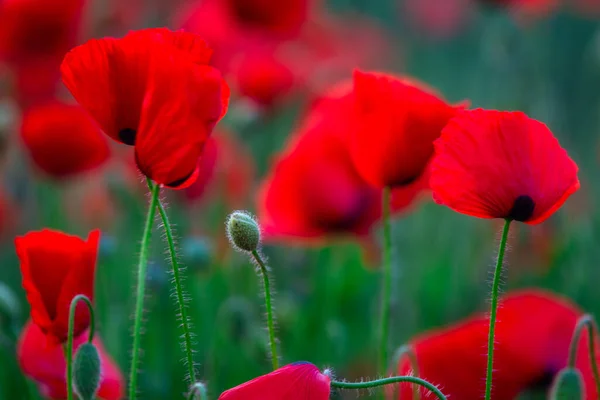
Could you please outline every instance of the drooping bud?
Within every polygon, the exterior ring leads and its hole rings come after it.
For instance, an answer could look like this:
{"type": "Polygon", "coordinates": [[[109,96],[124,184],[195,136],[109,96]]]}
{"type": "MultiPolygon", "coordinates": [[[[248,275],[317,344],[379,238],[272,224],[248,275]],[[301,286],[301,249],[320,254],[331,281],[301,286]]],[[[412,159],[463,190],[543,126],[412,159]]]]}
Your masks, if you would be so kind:
{"type": "Polygon", "coordinates": [[[585,396],[582,377],[580,371],[574,368],[566,367],[558,373],[554,380],[549,398],[552,400],[583,400],[585,396]]]}
{"type": "Polygon", "coordinates": [[[254,217],[247,212],[243,211],[235,211],[227,218],[227,234],[230,241],[235,248],[243,251],[250,252],[257,250],[260,243],[260,228],[254,217]]]}
{"type": "Polygon", "coordinates": [[[101,375],[101,362],[98,351],[92,343],[84,343],[79,348],[75,356],[73,366],[73,383],[75,391],[81,400],[94,400],[100,385],[101,375]]]}

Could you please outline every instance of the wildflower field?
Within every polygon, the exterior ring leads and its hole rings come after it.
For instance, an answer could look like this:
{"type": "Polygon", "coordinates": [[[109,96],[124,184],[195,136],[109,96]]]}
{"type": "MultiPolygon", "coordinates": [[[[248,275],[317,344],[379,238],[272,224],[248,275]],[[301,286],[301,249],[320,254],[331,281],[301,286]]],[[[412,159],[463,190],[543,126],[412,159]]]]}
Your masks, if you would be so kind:
{"type": "Polygon", "coordinates": [[[81,399],[298,400],[369,399],[510,400],[514,399],[599,400],[600,215],[600,0],[0,0],[0,400],[81,399]]]}

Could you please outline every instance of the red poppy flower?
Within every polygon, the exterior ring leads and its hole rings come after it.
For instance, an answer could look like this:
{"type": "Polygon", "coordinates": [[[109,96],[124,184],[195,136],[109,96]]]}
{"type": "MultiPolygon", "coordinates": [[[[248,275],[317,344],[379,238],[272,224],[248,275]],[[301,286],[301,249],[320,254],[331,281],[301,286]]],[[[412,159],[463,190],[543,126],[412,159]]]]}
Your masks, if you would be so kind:
{"type": "Polygon", "coordinates": [[[177,188],[186,187],[196,179],[198,161],[206,140],[219,120],[226,113],[229,96],[229,90],[219,71],[208,65],[211,53],[205,42],[194,34],[182,32],[172,32],[166,29],[146,29],[132,32],[121,39],[108,38],[90,41],[70,51],[63,62],[61,69],[64,82],[79,103],[90,112],[105,132],[114,139],[123,143],[135,146],[135,156],[138,167],[144,174],[158,183],[177,188]]]}
{"type": "MultiPolygon", "coordinates": [[[[46,229],[40,231],[30,232],[15,239],[15,244],[23,278],[23,284],[31,310],[31,317],[34,322],[46,335],[50,343],[61,343],[67,339],[68,329],[68,317],[71,301],[77,294],[83,294],[93,301],[95,268],[100,232],[96,230],[91,232],[86,241],[74,236],[68,235],[61,232],[46,229]]],[[[86,306],[80,302],[77,307],[75,316],[74,335],[78,336],[89,327],[89,314],[86,306]]]]}
{"type": "Polygon", "coordinates": [[[350,151],[357,170],[366,181],[378,188],[402,186],[414,181],[422,175],[433,153],[433,141],[439,137],[442,129],[459,109],[448,104],[434,91],[420,83],[380,73],[368,73],[354,71],[354,89],[356,122],[350,138],[350,151]]]}
{"type": "Polygon", "coordinates": [[[219,396],[219,400],[303,400],[307,399],[316,400],[328,400],[330,395],[330,378],[326,375],[322,374],[317,367],[310,363],[306,362],[297,362],[280,368],[266,375],[261,376],[224,392],[219,396]]]}
{"type": "Polygon", "coordinates": [[[482,218],[505,218],[533,224],[542,222],[555,212],[579,187],[577,175],[578,168],[545,124],[527,117],[523,112],[506,112],[478,109],[463,112],[449,123],[436,143],[430,183],[436,202],[443,204],[458,212],[482,218]]]}
{"type": "Polygon", "coordinates": [[[58,179],[68,177],[97,167],[104,163],[109,157],[109,148],[105,138],[94,122],[80,106],[66,104],[58,101],[54,101],[47,104],[30,108],[24,113],[21,129],[21,136],[24,144],[36,166],[50,176],[58,179]]]}
{"type": "MultiPolygon", "coordinates": [[[[350,85],[342,84],[323,96],[311,109],[285,151],[280,156],[259,192],[257,209],[266,240],[279,237],[296,238],[320,238],[332,234],[349,234],[365,238],[381,215],[381,192],[366,183],[354,169],[346,143],[347,135],[353,125],[352,115],[353,97],[350,85]]],[[[395,204],[403,209],[410,203],[424,186],[416,184],[395,194],[395,204]]]]}
{"type": "MultiPolygon", "coordinates": [[[[41,393],[45,398],[59,400],[66,399],[67,395],[65,375],[66,365],[63,347],[58,344],[48,345],[44,334],[38,325],[29,320],[22,331],[17,346],[17,357],[21,368],[24,374],[36,382],[41,393]]],[[[93,341],[100,354],[101,366],[101,380],[97,398],[105,400],[119,400],[123,398],[125,384],[119,368],[106,352],[97,334],[93,341]]],[[[82,344],[87,342],[88,332],[84,333],[74,339],[74,354],[82,344]]]]}
{"type": "MultiPolygon", "coordinates": [[[[570,343],[577,320],[582,314],[578,308],[565,299],[540,290],[524,290],[507,296],[499,303],[495,342],[493,398],[499,400],[512,400],[525,390],[542,386],[548,387],[556,374],[566,365],[570,343]]],[[[411,341],[418,362],[419,376],[437,385],[447,397],[459,399],[479,399],[485,391],[487,356],[482,349],[486,349],[489,320],[487,314],[481,314],[455,325],[418,337],[411,341]]],[[[584,378],[588,399],[596,398],[596,391],[588,353],[587,336],[583,336],[580,341],[577,356],[577,367],[581,369],[584,378]]],[[[399,360],[398,373],[402,375],[408,374],[411,369],[408,357],[399,360]]],[[[412,399],[412,385],[400,384],[400,399],[412,399]]],[[[426,395],[427,389],[421,389],[422,396],[426,395]]]]}

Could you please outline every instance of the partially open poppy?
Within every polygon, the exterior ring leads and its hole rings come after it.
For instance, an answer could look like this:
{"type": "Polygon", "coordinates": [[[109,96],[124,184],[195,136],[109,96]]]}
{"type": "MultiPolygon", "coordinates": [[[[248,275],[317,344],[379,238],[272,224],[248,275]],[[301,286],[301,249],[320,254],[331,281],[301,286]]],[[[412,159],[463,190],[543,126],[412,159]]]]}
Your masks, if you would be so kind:
{"type": "Polygon", "coordinates": [[[330,396],[330,378],[326,375],[322,374],[316,366],[307,362],[297,362],[280,368],[268,374],[259,377],[224,392],[219,396],[219,400],[304,400],[308,399],[315,400],[328,400],[330,396]]]}
{"type": "Polygon", "coordinates": [[[540,223],[553,214],[580,185],[577,175],[578,167],[561,146],[546,125],[528,117],[524,113],[477,109],[462,112],[445,127],[440,138],[435,143],[435,156],[432,162],[432,172],[430,183],[435,201],[461,213],[481,218],[504,218],[534,224],[540,223]]]}
{"type": "Polygon", "coordinates": [[[433,141],[439,137],[443,128],[459,109],[447,103],[432,89],[419,82],[386,74],[361,72],[357,70],[354,74],[354,105],[355,125],[349,138],[351,155],[357,170],[364,179],[372,185],[379,188],[404,186],[413,182],[422,176],[433,153],[433,141]]]}
{"type": "Polygon", "coordinates": [[[216,124],[226,112],[229,98],[229,90],[219,71],[207,64],[212,53],[203,40],[194,34],[159,28],[131,32],[122,39],[108,38],[90,41],[70,51],[64,59],[61,69],[64,82],[79,103],[90,112],[105,132],[114,139],[123,143],[135,146],[135,156],[138,167],[144,174],[158,183],[175,188],[182,188],[192,183],[197,175],[197,164],[205,142],[216,124]]]}
{"type": "MultiPolygon", "coordinates": [[[[47,344],[44,332],[33,321],[28,321],[22,331],[20,335],[17,347],[17,359],[24,374],[36,382],[41,394],[47,399],[58,400],[67,399],[67,394],[65,374],[66,364],[63,346],[59,344],[47,344]]],[[[101,379],[97,397],[103,400],[119,400],[123,398],[125,383],[119,368],[106,352],[100,339],[96,335],[93,342],[100,354],[101,368],[101,379]]],[[[74,339],[74,354],[82,344],[87,342],[88,336],[87,332],[74,339]]]]}
{"type": "Polygon", "coordinates": [[[59,101],[53,101],[46,104],[30,108],[24,113],[21,129],[21,138],[33,162],[38,168],[51,177],[58,179],[70,177],[95,168],[104,163],[109,157],[109,147],[105,137],[85,110],[79,106],[63,103],[59,101]]]}
{"type": "MultiPolygon", "coordinates": [[[[566,365],[569,348],[575,325],[582,312],[574,305],[565,299],[541,290],[522,290],[506,296],[500,301],[495,339],[494,372],[494,383],[491,397],[498,400],[512,400],[525,390],[541,387],[547,389],[558,372],[566,365]]],[[[490,318],[485,314],[480,314],[457,324],[417,337],[411,341],[417,360],[420,377],[437,385],[448,398],[465,399],[480,398],[484,392],[487,358],[485,352],[490,318]]],[[[583,374],[588,399],[596,399],[596,390],[590,363],[587,333],[580,340],[577,356],[577,366],[583,374]]],[[[412,370],[407,356],[399,360],[398,374],[407,375],[412,370]]],[[[413,389],[411,385],[400,384],[400,399],[412,399],[413,389]]],[[[421,396],[425,396],[427,389],[421,389],[421,396]]]]}
{"type": "MultiPolygon", "coordinates": [[[[46,336],[51,344],[62,343],[68,338],[68,318],[71,301],[77,294],[83,294],[93,301],[95,268],[100,234],[98,230],[90,232],[86,242],[78,237],[65,234],[61,232],[45,229],[40,231],[30,232],[15,239],[16,252],[20,260],[20,265],[23,278],[23,284],[31,310],[31,318],[46,336]]],[[[81,301],[76,308],[74,328],[74,337],[83,333],[89,326],[89,311],[81,301]]]]}

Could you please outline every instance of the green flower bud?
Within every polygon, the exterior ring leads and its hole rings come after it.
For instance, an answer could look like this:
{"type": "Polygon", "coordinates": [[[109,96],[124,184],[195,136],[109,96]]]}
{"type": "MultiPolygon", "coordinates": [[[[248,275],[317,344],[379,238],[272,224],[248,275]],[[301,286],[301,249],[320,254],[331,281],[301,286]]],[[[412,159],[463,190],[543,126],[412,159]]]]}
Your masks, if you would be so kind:
{"type": "Polygon", "coordinates": [[[250,252],[257,250],[260,243],[260,228],[257,222],[249,213],[242,211],[235,211],[227,218],[227,232],[229,240],[235,248],[243,251],[250,252]]]}
{"type": "Polygon", "coordinates": [[[551,393],[549,398],[552,400],[584,400],[584,394],[583,381],[580,371],[574,368],[566,367],[558,373],[552,385],[551,393]]]}
{"type": "Polygon", "coordinates": [[[101,362],[98,351],[92,343],[86,343],[80,346],[74,358],[73,369],[73,383],[75,391],[81,400],[94,400],[100,385],[101,369],[101,362]]]}

